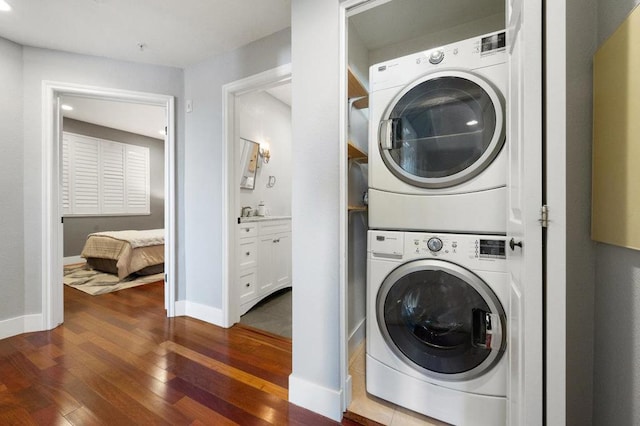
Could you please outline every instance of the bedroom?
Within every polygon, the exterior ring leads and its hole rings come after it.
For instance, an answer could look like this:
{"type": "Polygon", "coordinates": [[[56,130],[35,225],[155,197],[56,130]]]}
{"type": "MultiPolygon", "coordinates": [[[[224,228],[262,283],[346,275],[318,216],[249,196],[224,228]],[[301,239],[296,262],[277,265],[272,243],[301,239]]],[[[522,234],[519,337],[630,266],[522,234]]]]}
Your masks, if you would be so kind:
{"type": "Polygon", "coordinates": [[[94,295],[163,280],[164,262],[164,217],[165,183],[164,156],[165,108],[157,106],[65,95],[61,100],[63,121],[61,190],[64,216],[63,251],[65,270],[65,284],[94,295]],[[126,244],[117,238],[129,239],[126,244]],[[105,235],[89,235],[95,233],[108,233],[105,235]]]}

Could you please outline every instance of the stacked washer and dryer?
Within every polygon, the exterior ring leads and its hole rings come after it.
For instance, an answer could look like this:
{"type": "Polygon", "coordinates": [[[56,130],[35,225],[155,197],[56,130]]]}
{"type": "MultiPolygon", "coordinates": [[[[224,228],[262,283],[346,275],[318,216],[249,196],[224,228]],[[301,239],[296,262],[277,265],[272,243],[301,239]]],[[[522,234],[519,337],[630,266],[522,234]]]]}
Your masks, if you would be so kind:
{"type": "Polygon", "coordinates": [[[457,425],[500,425],[506,422],[507,359],[505,350],[507,343],[508,285],[505,254],[507,153],[505,147],[505,95],[507,80],[505,33],[500,31],[374,65],[370,70],[369,178],[369,225],[367,253],[367,313],[366,386],[369,393],[420,413],[457,425]]]}

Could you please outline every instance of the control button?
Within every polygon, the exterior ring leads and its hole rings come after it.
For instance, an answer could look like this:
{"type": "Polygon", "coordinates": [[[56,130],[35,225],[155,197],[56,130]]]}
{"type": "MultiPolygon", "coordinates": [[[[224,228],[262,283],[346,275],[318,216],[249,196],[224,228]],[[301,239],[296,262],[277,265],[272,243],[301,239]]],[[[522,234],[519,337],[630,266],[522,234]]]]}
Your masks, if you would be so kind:
{"type": "Polygon", "coordinates": [[[441,250],[443,246],[443,244],[442,240],[436,237],[435,237],[428,239],[427,245],[430,250],[434,252],[437,252],[441,250]]]}
{"type": "Polygon", "coordinates": [[[419,240],[414,240],[414,243],[416,246],[419,245],[419,240]]]}
{"type": "Polygon", "coordinates": [[[430,54],[429,61],[432,64],[439,64],[444,58],[444,51],[439,49],[435,51],[434,51],[430,54]]]}

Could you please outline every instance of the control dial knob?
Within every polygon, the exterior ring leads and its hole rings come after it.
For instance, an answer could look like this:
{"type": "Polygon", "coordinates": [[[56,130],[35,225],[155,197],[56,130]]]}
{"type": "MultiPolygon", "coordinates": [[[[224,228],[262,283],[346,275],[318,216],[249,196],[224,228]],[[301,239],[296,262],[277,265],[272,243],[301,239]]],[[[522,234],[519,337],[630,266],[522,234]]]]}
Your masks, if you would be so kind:
{"type": "Polygon", "coordinates": [[[429,62],[432,64],[439,64],[444,58],[444,51],[439,49],[432,52],[429,57],[429,62]]]}
{"type": "Polygon", "coordinates": [[[433,252],[437,252],[441,250],[443,246],[443,244],[442,240],[436,237],[432,237],[427,241],[427,245],[429,249],[433,252]]]}

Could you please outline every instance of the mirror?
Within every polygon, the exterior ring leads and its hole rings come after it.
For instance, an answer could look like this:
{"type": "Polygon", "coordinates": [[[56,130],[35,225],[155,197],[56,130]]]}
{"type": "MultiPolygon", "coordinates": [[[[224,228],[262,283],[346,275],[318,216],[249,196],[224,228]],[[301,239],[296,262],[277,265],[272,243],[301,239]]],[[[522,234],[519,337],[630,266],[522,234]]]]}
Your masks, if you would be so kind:
{"type": "Polygon", "coordinates": [[[240,139],[243,143],[240,166],[241,173],[240,182],[240,188],[247,189],[254,189],[255,185],[255,181],[258,162],[259,144],[255,142],[244,139],[240,139]]]}

